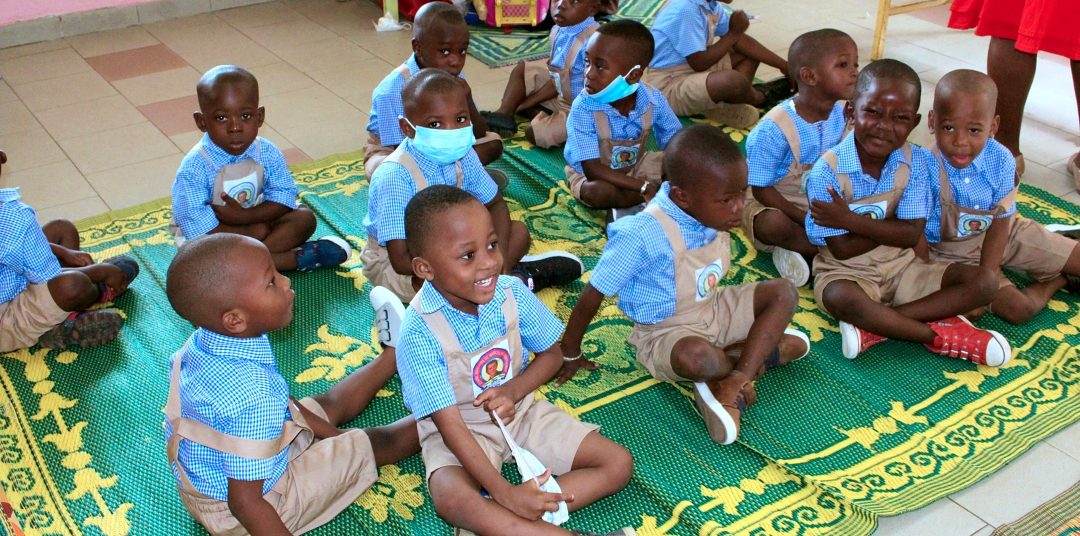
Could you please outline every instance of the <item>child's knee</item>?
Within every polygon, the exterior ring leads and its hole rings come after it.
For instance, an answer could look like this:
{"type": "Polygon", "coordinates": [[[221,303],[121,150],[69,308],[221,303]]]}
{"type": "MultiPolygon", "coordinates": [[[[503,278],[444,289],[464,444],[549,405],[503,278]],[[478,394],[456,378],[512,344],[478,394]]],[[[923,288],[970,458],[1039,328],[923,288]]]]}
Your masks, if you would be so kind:
{"type": "Polygon", "coordinates": [[[756,294],[765,298],[766,307],[774,307],[792,316],[798,307],[798,290],[792,282],[786,279],[780,279],[775,279],[759,283],[756,294]]]}
{"type": "Polygon", "coordinates": [[[632,477],[634,466],[634,459],[632,454],[624,447],[614,442],[611,442],[612,447],[607,454],[607,463],[610,468],[610,474],[609,481],[611,485],[617,489],[621,489],[627,485],[632,477]]]}
{"type": "Polygon", "coordinates": [[[79,243],[79,238],[78,231],[74,224],[70,221],[65,219],[57,219],[49,222],[42,226],[42,230],[49,242],[62,245],[62,246],[74,249],[78,247],[79,243]]]}
{"type": "Polygon", "coordinates": [[[839,281],[833,281],[824,288],[822,292],[822,303],[829,313],[839,320],[847,320],[855,317],[858,313],[858,307],[861,302],[861,298],[866,296],[858,296],[856,291],[857,287],[853,282],[839,281]]]}
{"type": "Polygon", "coordinates": [[[731,372],[732,368],[730,361],[723,358],[721,351],[713,346],[707,341],[699,337],[685,337],[677,342],[671,350],[671,362],[673,370],[679,375],[692,380],[704,381],[721,378],[731,372]]]}
{"type": "Polygon", "coordinates": [[[999,297],[991,304],[990,308],[995,315],[1009,323],[1014,325],[1023,324],[1031,320],[1041,309],[1035,302],[1026,296],[1019,292],[1015,292],[1003,296],[999,294],[999,297]]]}
{"type": "Polygon", "coordinates": [[[457,466],[446,466],[436,470],[428,480],[428,487],[434,509],[439,516],[445,520],[451,520],[473,510],[471,503],[479,499],[483,499],[478,490],[467,488],[463,476],[464,468],[457,466]]]}
{"type": "Polygon", "coordinates": [[[84,273],[77,271],[67,271],[49,281],[48,286],[51,295],[55,303],[66,311],[77,311],[87,308],[97,300],[99,293],[97,286],[84,273]]]}

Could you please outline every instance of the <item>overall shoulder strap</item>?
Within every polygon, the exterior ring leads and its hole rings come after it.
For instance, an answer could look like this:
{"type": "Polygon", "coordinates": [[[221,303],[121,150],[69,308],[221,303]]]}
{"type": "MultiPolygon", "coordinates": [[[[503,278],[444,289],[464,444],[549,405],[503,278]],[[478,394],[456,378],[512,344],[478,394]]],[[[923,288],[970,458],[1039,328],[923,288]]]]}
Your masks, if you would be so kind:
{"type": "Polygon", "coordinates": [[[842,173],[838,171],[838,155],[831,149],[824,152],[821,157],[827,164],[836,177],[841,189],[841,194],[845,201],[849,203],[853,201],[852,196],[852,186],[850,176],[846,173],[842,173]]]}

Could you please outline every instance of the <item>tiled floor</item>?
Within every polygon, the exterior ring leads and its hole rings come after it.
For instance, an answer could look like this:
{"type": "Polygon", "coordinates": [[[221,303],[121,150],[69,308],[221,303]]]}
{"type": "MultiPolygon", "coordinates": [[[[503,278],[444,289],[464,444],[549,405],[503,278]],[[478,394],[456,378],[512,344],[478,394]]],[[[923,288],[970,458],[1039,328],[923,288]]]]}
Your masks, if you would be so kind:
{"type": "MultiPolygon", "coordinates": [[[[375,33],[371,22],[380,12],[368,1],[285,0],[159,23],[0,50],[0,145],[9,155],[0,186],[20,186],[25,200],[37,208],[42,220],[58,217],[77,219],[167,196],[178,163],[199,137],[191,115],[196,108],[193,88],[201,72],[219,63],[238,63],[257,75],[268,117],[261,134],[276,143],[293,163],[361,148],[372,88],[411,52],[408,32],[375,33]]],[[[1080,427],[1079,423],[1045,441],[995,475],[962,492],[907,515],[882,520],[880,534],[989,534],[989,527],[1011,521],[1080,480],[1080,427]]],[[[1058,56],[1041,57],[1021,139],[1028,165],[1024,180],[1080,204],[1065,171],[1065,160],[1076,151],[1080,132],[1067,62],[1058,56]]],[[[944,8],[891,18],[886,54],[915,66],[924,80],[924,114],[935,82],[947,71],[959,67],[985,68],[987,39],[943,29],[944,8]]],[[[841,29],[854,36],[867,63],[876,3],[868,0],[821,0],[808,7],[781,0],[735,1],[759,17],[749,32],[782,55],[794,35],[826,25],[841,29]]],[[[481,109],[497,106],[509,68],[491,69],[472,59],[464,68],[481,109]]],[[[914,135],[915,142],[929,139],[925,124],[914,135]]],[[[776,75],[765,70],[760,76],[767,79],[776,75]]]]}

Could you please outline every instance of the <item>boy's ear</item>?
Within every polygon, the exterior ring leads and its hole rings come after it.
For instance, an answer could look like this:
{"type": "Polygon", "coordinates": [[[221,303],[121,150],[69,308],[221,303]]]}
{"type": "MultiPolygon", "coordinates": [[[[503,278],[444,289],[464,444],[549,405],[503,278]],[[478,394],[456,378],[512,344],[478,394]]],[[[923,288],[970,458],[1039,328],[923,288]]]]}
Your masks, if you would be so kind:
{"type": "Polygon", "coordinates": [[[257,111],[256,116],[257,122],[257,126],[260,127],[262,126],[265,119],[265,107],[260,106],[257,111]]]}
{"type": "Polygon", "coordinates": [[[930,132],[933,133],[935,132],[935,117],[934,110],[931,108],[928,112],[928,127],[930,132]]]}
{"type": "Polygon", "coordinates": [[[221,319],[222,328],[226,331],[228,335],[238,335],[243,333],[247,328],[246,317],[245,313],[241,310],[233,308],[227,311],[222,314],[221,319]]]}
{"type": "Polygon", "coordinates": [[[797,74],[799,81],[803,82],[810,86],[816,85],[817,79],[816,72],[808,67],[804,66],[799,68],[797,74]]]}
{"type": "Polygon", "coordinates": [[[412,266],[414,275],[426,281],[430,281],[433,280],[434,275],[430,265],[426,260],[421,257],[412,257],[412,266]]]}
{"type": "Polygon", "coordinates": [[[912,125],[912,129],[913,129],[919,125],[922,119],[922,114],[920,113],[916,113],[915,116],[914,120],[914,124],[912,125]]]}
{"type": "Polygon", "coordinates": [[[415,138],[415,129],[403,118],[399,118],[399,127],[402,133],[406,137],[411,138],[415,138]]]}
{"type": "Polygon", "coordinates": [[[207,131],[206,121],[204,116],[201,111],[197,111],[192,114],[197,127],[202,133],[207,131]]]}
{"type": "Polygon", "coordinates": [[[689,194],[685,190],[678,186],[669,183],[669,197],[679,208],[684,209],[689,205],[689,194]]]}
{"type": "Polygon", "coordinates": [[[995,114],[990,126],[989,133],[989,137],[991,138],[995,137],[1000,125],[1000,115],[995,114]]]}
{"type": "Polygon", "coordinates": [[[641,65],[637,65],[633,67],[629,75],[625,77],[626,83],[632,84],[636,83],[643,77],[644,69],[641,65]]]}
{"type": "Polygon", "coordinates": [[[849,124],[853,121],[854,113],[854,103],[851,99],[845,102],[844,114],[845,122],[849,124]]]}
{"type": "Polygon", "coordinates": [[[418,41],[419,40],[415,38],[411,40],[411,44],[412,50],[415,53],[419,53],[420,49],[420,45],[418,41]]]}

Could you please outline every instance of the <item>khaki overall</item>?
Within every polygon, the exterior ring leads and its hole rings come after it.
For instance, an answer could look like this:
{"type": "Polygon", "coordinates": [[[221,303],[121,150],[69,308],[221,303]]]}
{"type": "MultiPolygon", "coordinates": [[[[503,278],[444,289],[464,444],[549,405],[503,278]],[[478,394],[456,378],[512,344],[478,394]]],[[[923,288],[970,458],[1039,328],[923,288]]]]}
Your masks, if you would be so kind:
{"type": "MultiPolygon", "coordinates": [[[[930,245],[931,260],[946,262],[956,262],[976,265],[980,262],[982,245],[986,231],[996,216],[1007,211],[1015,201],[1017,190],[1013,190],[991,210],[979,210],[961,206],[955,203],[952,188],[939,151],[935,148],[933,152],[939,168],[941,219],[941,242],[930,245]]],[[[1011,270],[1022,272],[1039,281],[1052,280],[1060,275],[1076,243],[1067,237],[1047,231],[1043,226],[1018,214],[1013,219],[1002,257],[1002,266],[1011,270]]],[[[999,287],[1014,285],[999,269],[998,273],[999,287]]]]}
{"type": "MultiPolygon", "coordinates": [[[[224,165],[218,171],[214,180],[210,203],[214,205],[222,206],[226,203],[221,199],[221,194],[226,193],[238,202],[246,209],[260,204],[263,200],[263,191],[265,180],[264,167],[254,159],[247,158],[237,162],[224,165]]],[[[169,224],[177,247],[181,246],[186,239],[175,219],[169,224]]],[[[198,151],[211,166],[215,165],[203,146],[198,151]]],[[[258,138],[254,142],[258,154],[261,154],[261,145],[258,138]]]]}
{"type": "Polygon", "coordinates": [[[28,284],[26,288],[9,301],[0,304],[0,353],[8,352],[33,346],[41,336],[66,319],[70,314],[56,304],[48,288],[47,282],[36,284],[28,284]]]}
{"type": "MultiPolygon", "coordinates": [[[[511,289],[506,288],[501,309],[507,325],[506,335],[473,352],[464,352],[456,335],[442,311],[419,314],[443,349],[447,366],[449,383],[453,388],[458,408],[467,427],[493,466],[498,469],[511,458],[511,452],[499,428],[484,409],[473,405],[474,399],[485,389],[503,384],[521,372],[524,353],[519,332],[518,309],[511,289]]],[[[600,427],[578,421],[544,399],[537,399],[532,392],[516,404],[514,419],[506,424],[509,434],[523,448],[530,451],[556,475],[570,471],[578,448],[585,436],[600,427]]],[[[433,420],[429,417],[418,421],[418,431],[427,478],[443,466],[461,466],[460,462],[445,443],[433,420]]],[[[416,311],[423,311],[418,297],[409,306],[416,311]]]]}
{"type": "MultiPolygon", "coordinates": [[[[646,144],[652,131],[653,117],[653,106],[651,102],[641,117],[642,136],[635,140],[613,140],[609,120],[603,111],[593,111],[599,143],[600,161],[607,163],[611,168],[636,178],[656,183],[661,180],[663,153],[646,151],[646,144]],[[624,155],[628,158],[624,161],[620,158],[624,155]]],[[[581,200],[581,187],[587,180],[586,176],[569,166],[565,166],[568,188],[576,199],[581,200]]]]}
{"type": "MultiPolygon", "coordinates": [[[[416,293],[412,285],[412,276],[400,274],[395,271],[390,261],[387,248],[379,244],[378,240],[373,237],[369,236],[365,247],[361,253],[361,259],[363,263],[362,273],[376,286],[383,286],[388,288],[403,301],[411,300],[416,293]]],[[[415,160],[401,145],[390,154],[385,158],[385,162],[394,162],[404,167],[410,174],[414,182],[416,193],[428,187],[428,182],[415,160]]],[[[456,187],[463,188],[463,172],[460,161],[455,163],[456,179],[456,187]]]]}
{"type": "MultiPolygon", "coordinates": [[[[600,26],[592,26],[579,33],[566,54],[563,68],[558,68],[551,65],[551,59],[525,62],[524,78],[526,94],[532,94],[549,81],[553,81],[559,96],[543,103],[546,108],[550,109],[552,113],[538,113],[530,122],[537,147],[548,148],[564,144],[567,138],[566,123],[572,102],[576,96],[572,94],[571,86],[572,70],[576,58],[587,41],[600,26]]],[[[549,35],[549,41],[553,45],[561,27],[553,26],[549,35]]]]}
{"type": "Polygon", "coordinates": [[[628,340],[637,348],[637,359],[655,378],[665,381],[691,381],[678,375],[671,367],[672,349],[679,340],[691,336],[704,338],[714,346],[722,348],[745,339],[754,321],[753,301],[757,283],[734,286],[719,285],[731,265],[730,234],[719,231],[713,243],[688,251],[677,223],[655,203],[651,203],[643,210],[660,224],[673,252],[675,280],[675,313],[659,323],[649,325],[636,323],[628,340]]]}
{"type": "MultiPolygon", "coordinates": [[[[806,175],[814,164],[801,164],[801,143],[795,123],[791,116],[781,105],[773,108],[763,118],[773,120],[784,136],[790,148],[793,158],[786,175],[772,186],[789,202],[805,212],[810,209],[805,186],[806,175]]],[[[772,252],[776,247],[759,242],[754,232],[754,220],[758,214],[770,210],[779,210],[762,204],[754,198],[751,189],[748,188],[742,218],[742,226],[748,237],[759,251],[772,252]]],[[[804,225],[800,220],[799,225],[804,225]]]]}
{"type": "MultiPolygon", "coordinates": [[[[346,508],[379,478],[370,440],[363,430],[351,429],[339,436],[317,441],[294,402],[290,402],[289,409],[292,420],[286,420],[280,435],[275,440],[250,440],[226,435],[199,421],[182,417],[180,413],[179,376],[186,347],[174,355],[169,394],[165,412],[173,432],[167,442],[167,454],[170,466],[175,468],[181,500],[188,512],[212,534],[235,535],[247,534],[246,530],[232,514],[227,503],[207,496],[197,491],[177,457],[181,440],[187,440],[228,454],[255,459],[271,458],[287,448],[289,461],[285,472],[263,498],[272,505],[291,532],[302,533],[327,523],[346,508]]],[[[326,414],[313,398],[305,398],[298,403],[325,420],[326,414]]]]}
{"type": "MultiPolygon", "coordinates": [[[[843,260],[836,259],[827,246],[822,246],[813,264],[815,300],[822,310],[826,310],[822,297],[824,289],[832,282],[840,280],[854,281],[871,300],[887,305],[899,305],[917,300],[940,290],[942,277],[949,264],[923,261],[916,257],[913,249],[880,245],[858,256],[843,260]]],[[[837,178],[841,188],[841,194],[852,210],[866,217],[877,219],[894,218],[899,203],[909,182],[911,173],[912,149],[910,143],[903,146],[903,158],[893,177],[893,187],[891,191],[858,199],[853,199],[851,178],[848,174],[837,172],[837,154],[832,150],[826,151],[822,156],[837,178]]]]}
{"type": "MultiPolygon", "coordinates": [[[[660,90],[677,116],[683,116],[695,114],[717,107],[708,92],[706,81],[710,73],[732,69],[732,61],[729,53],[706,71],[697,72],[687,63],[660,69],[648,68],[643,78],[646,83],[660,90]]],[[[720,38],[713,36],[719,21],[719,16],[708,13],[704,5],[700,7],[707,20],[707,44],[711,44],[720,38]]],[[[660,10],[665,9],[671,0],[666,0],[660,10]]]]}

